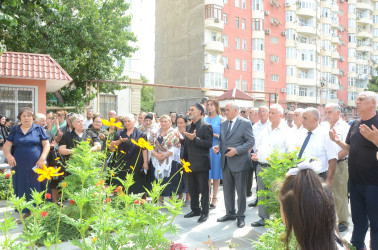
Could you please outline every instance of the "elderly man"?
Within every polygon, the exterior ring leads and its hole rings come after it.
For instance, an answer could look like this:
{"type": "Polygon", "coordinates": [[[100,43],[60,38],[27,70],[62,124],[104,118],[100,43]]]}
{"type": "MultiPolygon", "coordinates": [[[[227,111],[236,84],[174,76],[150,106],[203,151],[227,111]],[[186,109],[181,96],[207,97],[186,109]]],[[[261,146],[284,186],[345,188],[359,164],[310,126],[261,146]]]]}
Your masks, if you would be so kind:
{"type": "Polygon", "coordinates": [[[108,116],[109,122],[111,118],[115,118],[116,116],[116,111],[112,110],[109,110],[108,112],[108,116]]]}
{"type": "Polygon", "coordinates": [[[135,127],[139,127],[139,126],[143,125],[144,119],[147,114],[146,112],[141,112],[138,116],[138,125],[137,123],[135,127]]]}
{"type": "Polygon", "coordinates": [[[202,117],[205,111],[203,106],[199,102],[190,107],[190,113],[189,117],[192,121],[191,125],[187,126],[187,132],[184,132],[185,137],[184,146],[184,159],[190,163],[191,172],[187,174],[189,192],[191,199],[191,212],[185,215],[184,218],[190,218],[196,216],[201,216],[198,220],[199,223],[205,222],[208,218],[209,208],[209,189],[208,185],[209,175],[209,171],[211,167],[210,158],[210,153],[209,149],[212,147],[213,135],[213,130],[211,125],[204,121],[202,117]],[[201,193],[201,204],[202,210],[199,206],[199,196],[201,193]]]}
{"type": "Polygon", "coordinates": [[[287,114],[287,126],[291,128],[293,127],[294,113],[293,111],[288,111],[287,114]]]}
{"type": "MultiPolygon", "coordinates": [[[[258,114],[259,120],[257,123],[253,124],[253,130],[254,136],[256,143],[258,140],[262,130],[267,127],[269,127],[271,123],[269,120],[269,108],[266,106],[260,106],[258,109],[258,114]]],[[[252,190],[251,192],[252,186],[252,181],[253,177],[251,174],[251,179],[247,179],[247,195],[250,193],[252,196],[252,190]]],[[[258,200],[257,196],[256,199],[251,203],[247,205],[250,207],[255,207],[257,204],[258,200]]],[[[257,162],[253,160],[253,170],[256,174],[257,165],[257,162]]],[[[253,151],[254,153],[256,150],[256,146],[254,146],[253,151]]],[[[257,194],[258,188],[258,187],[257,187],[256,192],[257,194]]],[[[257,174],[256,176],[256,183],[257,181],[257,174]]]]}
{"type": "Polygon", "coordinates": [[[252,108],[249,111],[249,117],[248,115],[249,120],[252,122],[252,126],[253,125],[259,121],[258,108],[254,108],[256,107],[252,108]]]}
{"type": "Polygon", "coordinates": [[[296,108],[298,109],[294,110],[294,116],[293,114],[294,119],[293,122],[294,124],[292,128],[290,129],[291,133],[291,137],[290,139],[292,143],[295,143],[298,139],[298,138],[302,136],[306,136],[307,132],[307,131],[303,126],[302,115],[304,111],[304,109],[302,108],[296,108]]]}
{"type": "MultiPolygon", "coordinates": [[[[257,182],[258,190],[264,190],[265,186],[261,178],[258,173],[262,172],[264,168],[266,168],[270,166],[267,159],[271,153],[275,150],[277,150],[282,153],[286,153],[289,149],[289,129],[284,120],[282,120],[283,114],[283,108],[278,104],[274,104],[270,106],[269,115],[269,119],[271,124],[262,130],[260,135],[256,143],[256,152],[251,154],[253,161],[258,162],[257,169],[257,182]]],[[[258,214],[261,219],[251,224],[254,228],[255,227],[265,226],[265,219],[269,219],[269,214],[263,205],[258,205],[258,214]]]]}
{"type": "Polygon", "coordinates": [[[248,119],[249,111],[248,113],[249,109],[247,107],[243,107],[242,109],[241,107],[240,116],[246,119],[248,119]]]}
{"type": "Polygon", "coordinates": [[[250,151],[254,144],[254,140],[251,122],[248,120],[239,116],[239,107],[234,103],[228,103],[225,107],[227,121],[221,122],[221,127],[220,136],[217,145],[213,147],[213,152],[217,154],[221,152],[221,164],[223,180],[223,188],[226,211],[226,215],[216,220],[219,222],[223,222],[237,219],[237,225],[240,229],[245,226],[246,196],[246,190],[247,172],[252,166],[250,158],[250,151]],[[235,188],[238,196],[237,204],[238,208],[237,214],[235,210],[235,188]]]}
{"type": "Polygon", "coordinates": [[[376,110],[378,105],[378,95],[370,91],[366,91],[360,93],[356,100],[357,110],[361,119],[354,120],[344,143],[339,137],[336,130],[332,129],[329,134],[332,140],[336,142],[341,148],[349,153],[348,163],[350,186],[350,194],[352,218],[354,227],[352,235],[351,242],[358,250],[366,249],[365,243],[365,237],[370,223],[370,229],[371,249],[378,249],[378,161],[376,157],[377,151],[377,145],[374,144],[371,137],[366,137],[367,128],[372,131],[378,127],[378,115],[376,110]]]}
{"type": "MultiPolygon", "coordinates": [[[[303,113],[303,126],[308,132],[302,136],[292,145],[296,148],[300,148],[299,154],[299,158],[306,158],[306,160],[316,159],[320,161],[323,166],[319,172],[319,176],[326,180],[327,184],[332,188],[332,182],[334,174],[336,169],[337,157],[336,147],[335,146],[330,139],[327,132],[324,128],[319,125],[320,116],[319,111],[315,108],[306,108],[303,113]]],[[[290,149],[294,151],[294,148],[290,149]]]]}
{"type": "MultiPolygon", "coordinates": [[[[348,189],[347,185],[349,177],[348,176],[348,168],[347,157],[348,153],[340,147],[336,145],[337,151],[337,164],[335,172],[333,179],[333,184],[332,188],[334,196],[336,211],[339,222],[338,227],[340,233],[348,229],[348,189]]],[[[341,117],[341,112],[340,107],[336,104],[332,103],[327,105],[326,106],[325,111],[328,124],[328,130],[334,129],[341,140],[345,142],[350,127],[341,117]]]]}
{"type": "Polygon", "coordinates": [[[91,125],[93,121],[92,119],[93,115],[93,111],[92,109],[88,109],[86,115],[86,120],[84,122],[84,126],[86,130],[90,125],[91,125]]]}

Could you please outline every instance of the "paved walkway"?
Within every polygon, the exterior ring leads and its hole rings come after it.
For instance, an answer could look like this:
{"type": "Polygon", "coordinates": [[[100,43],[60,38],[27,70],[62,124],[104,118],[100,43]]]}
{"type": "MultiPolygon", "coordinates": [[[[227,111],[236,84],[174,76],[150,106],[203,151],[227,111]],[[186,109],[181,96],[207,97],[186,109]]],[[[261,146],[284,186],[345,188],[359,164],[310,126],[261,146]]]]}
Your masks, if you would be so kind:
{"type": "MultiPolygon", "coordinates": [[[[197,221],[198,217],[195,217],[186,219],[182,216],[190,211],[190,207],[184,207],[182,215],[177,216],[174,222],[179,228],[179,234],[175,236],[171,235],[166,235],[170,240],[177,243],[181,243],[191,249],[209,249],[203,242],[207,242],[209,235],[211,240],[215,243],[215,249],[229,249],[227,241],[232,240],[230,241],[239,245],[235,249],[253,249],[251,242],[252,240],[256,240],[260,234],[264,233],[266,229],[261,227],[255,228],[251,227],[251,223],[258,220],[257,212],[257,208],[247,208],[246,213],[246,226],[243,228],[237,228],[236,221],[229,221],[221,223],[217,222],[216,219],[225,215],[225,210],[222,187],[220,186],[218,197],[218,204],[215,210],[210,210],[209,219],[204,223],[198,223],[197,221]]],[[[67,242],[62,244],[58,247],[65,250],[79,249],[67,242]]],[[[350,225],[349,229],[340,235],[350,242],[352,228],[350,225]]],[[[3,221],[3,214],[5,210],[5,201],[0,201],[0,221],[3,221]]],[[[16,229],[12,230],[12,234],[15,236],[21,233],[22,229],[22,225],[19,225],[16,229]]],[[[253,198],[249,197],[247,200],[247,204],[252,202],[253,198]]],[[[0,233],[0,241],[4,239],[2,233],[0,233]]],[[[14,213],[15,217],[19,218],[18,214],[14,213]]],[[[370,232],[369,231],[366,238],[370,238],[369,236],[370,232]]],[[[369,244],[368,239],[365,244],[369,244]]],[[[255,195],[255,190],[253,192],[255,195]]]]}

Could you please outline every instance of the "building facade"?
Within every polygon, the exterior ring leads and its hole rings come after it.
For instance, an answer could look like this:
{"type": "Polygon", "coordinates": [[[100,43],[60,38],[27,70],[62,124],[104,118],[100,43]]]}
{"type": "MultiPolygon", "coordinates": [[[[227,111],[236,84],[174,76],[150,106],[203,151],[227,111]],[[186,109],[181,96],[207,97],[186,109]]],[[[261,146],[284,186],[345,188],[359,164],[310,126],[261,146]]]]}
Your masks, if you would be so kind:
{"type": "Polygon", "coordinates": [[[278,102],[288,109],[313,106],[317,107],[322,111],[327,103],[339,103],[350,118],[355,116],[355,100],[360,92],[366,89],[372,70],[378,62],[378,2],[367,0],[288,0],[284,1],[274,0],[197,0],[187,3],[165,0],[156,2],[156,34],[155,83],[201,87],[203,90],[188,92],[171,89],[157,90],[155,98],[157,113],[165,113],[171,111],[185,111],[190,103],[205,96],[212,97],[222,95],[222,91],[207,91],[207,89],[228,89],[237,88],[244,91],[263,92],[250,94],[255,98],[255,106],[267,104],[269,99],[275,99],[270,93],[277,93],[278,102]],[[166,9],[175,9],[175,14],[168,13],[166,9]]]}

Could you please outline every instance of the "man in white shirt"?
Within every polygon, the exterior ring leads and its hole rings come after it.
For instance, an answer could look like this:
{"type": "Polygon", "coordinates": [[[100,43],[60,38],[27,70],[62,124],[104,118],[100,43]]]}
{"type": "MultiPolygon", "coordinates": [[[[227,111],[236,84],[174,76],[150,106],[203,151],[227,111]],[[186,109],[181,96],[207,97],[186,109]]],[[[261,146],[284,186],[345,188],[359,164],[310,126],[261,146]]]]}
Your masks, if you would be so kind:
{"type": "Polygon", "coordinates": [[[299,138],[292,146],[296,148],[290,148],[293,150],[298,147],[300,148],[299,155],[302,159],[310,160],[314,158],[320,161],[323,166],[319,172],[319,176],[326,180],[327,184],[332,188],[332,180],[335,172],[337,160],[337,155],[336,148],[333,142],[331,141],[327,130],[319,125],[320,116],[319,111],[315,108],[306,108],[303,113],[303,127],[308,130],[307,134],[299,138]]]}
{"type": "Polygon", "coordinates": [[[294,117],[294,112],[292,111],[288,111],[287,116],[287,126],[291,128],[295,125],[293,123],[294,117]]]}
{"type": "MultiPolygon", "coordinates": [[[[255,140],[256,141],[259,136],[264,128],[270,126],[269,115],[269,108],[266,106],[260,106],[258,109],[258,114],[259,120],[255,123],[253,125],[253,132],[255,140]]],[[[247,186],[247,196],[252,196],[252,188],[253,172],[255,172],[256,174],[257,162],[252,162],[253,166],[252,170],[248,174],[246,188],[247,186]]],[[[257,196],[256,199],[251,203],[247,205],[250,207],[256,207],[258,201],[257,196]]],[[[256,149],[254,145],[253,150],[254,153],[256,149]]],[[[256,183],[257,181],[257,174],[256,176],[256,183]]],[[[256,189],[256,193],[257,191],[259,189],[256,189]]]]}
{"type": "MultiPolygon", "coordinates": [[[[265,187],[260,176],[258,176],[258,173],[263,171],[263,169],[269,167],[268,161],[267,159],[271,153],[275,150],[277,150],[282,153],[286,153],[289,149],[289,145],[288,136],[290,135],[288,126],[281,120],[283,116],[283,108],[278,104],[274,104],[270,106],[269,114],[269,118],[271,125],[264,128],[260,133],[261,133],[256,143],[256,149],[255,153],[251,153],[253,161],[258,161],[257,170],[257,182],[258,190],[264,190],[265,187]]],[[[269,214],[264,206],[258,205],[258,214],[261,219],[258,221],[251,224],[254,228],[255,227],[265,226],[265,219],[269,219],[269,214]]]]}
{"type": "Polygon", "coordinates": [[[88,109],[87,112],[86,116],[86,120],[84,122],[85,129],[86,129],[90,126],[88,125],[91,125],[93,121],[92,118],[93,114],[93,110],[92,109],[88,109]]]}
{"type": "MultiPolygon", "coordinates": [[[[349,215],[348,212],[348,189],[347,185],[349,177],[348,172],[348,152],[341,149],[341,147],[335,144],[336,148],[337,156],[337,164],[335,172],[333,179],[333,184],[332,188],[334,196],[335,206],[337,215],[339,222],[338,227],[340,232],[347,230],[349,225],[348,220],[349,215]]],[[[350,127],[341,117],[341,112],[340,108],[337,104],[331,103],[326,106],[325,111],[328,123],[327,131],[328,130],[334,129],[341,141],[345,142],[350,127]]]]}
{"type": "Polygon", "coordinates": [[[252,125],[256,124],[259,121],[258,108],[252,107],[254,108],[250,108],[249,111],[249,117],[248,117],[251,122],[252,122],[252,125]]]}
{"type": "Polygon", "coordinates": [[[307,134],[307,130],[303,127],[302,116],[304,109],[302,108],[296,108],[298,109],[294,110],[294,116],[293,114],[294,119],[293,121],[294,125],[293,126],[290,130],[291,130],[291,142],[294,143],[298,140],[299,137],[304,136],[307,134]]]}

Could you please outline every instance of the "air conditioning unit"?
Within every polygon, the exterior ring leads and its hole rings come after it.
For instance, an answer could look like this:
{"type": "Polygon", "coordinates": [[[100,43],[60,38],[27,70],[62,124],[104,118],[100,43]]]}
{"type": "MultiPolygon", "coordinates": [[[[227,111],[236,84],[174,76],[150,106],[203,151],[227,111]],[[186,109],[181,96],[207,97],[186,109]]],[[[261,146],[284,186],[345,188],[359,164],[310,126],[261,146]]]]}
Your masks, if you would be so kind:
{"type": "Polygon", "coordinates": [[[267,16],[270,15],[270,11],[268,10],[267,10],[263,13],[267,16]]]}
{"type": "Polygon", "coordinates": [[[266,35],[270,35],[271,34],[271,30],[269,29],[265,29],[265,33],[266,35]]]}
{"type": "Polygon", "coordinates": [[[342,100],[338,100],[338,105],[343,106],[341,105],[345,105],[344,104],[342,100]]]}
{"type": "Polygon", "coordinates": [[[203,70],[207,70],[208,69],[208,65],[203,65],[202,68],[203,70]]]}
{"type": "Polygon", "coordinates": [[[282,31],[281,34],[282,36],[286,36],[286,31],[282,31]]]}
{"type": "Polygon", "coordinates": [[[299,1],[297,1],[296,4],[299,5],[302,3],[299,1]]]}
{"type": "Polygon", "coordinates": [[[219,18],[214,18],[214,22],[219,23],[220,22],[219,18]]]}
{"type": "Polygon", "coordinates": [[[340,3],[344,3],[344,0],[340,0],[340,3]]]}
{"type": "Polygon", "coordinates": [[[285,5],[287,7],[291,6],[291,3],[290,2],[286,2],[285,5]]]}
{"type": "Polygon", "coordinates": [[[286,93],[286,88],[281,88],[281,93],[286,93]]]}
{"type": "Polygon", "coordinates": [[[339,80],[338,79],[338,84],[341,85],[341,81],[339,80]]]}
{"type": "Polygon", "coordinates": [[[207,43],[205,42],[206,41],[202,42],[202,45],[203,47],[206,46],[207,43]]]}

